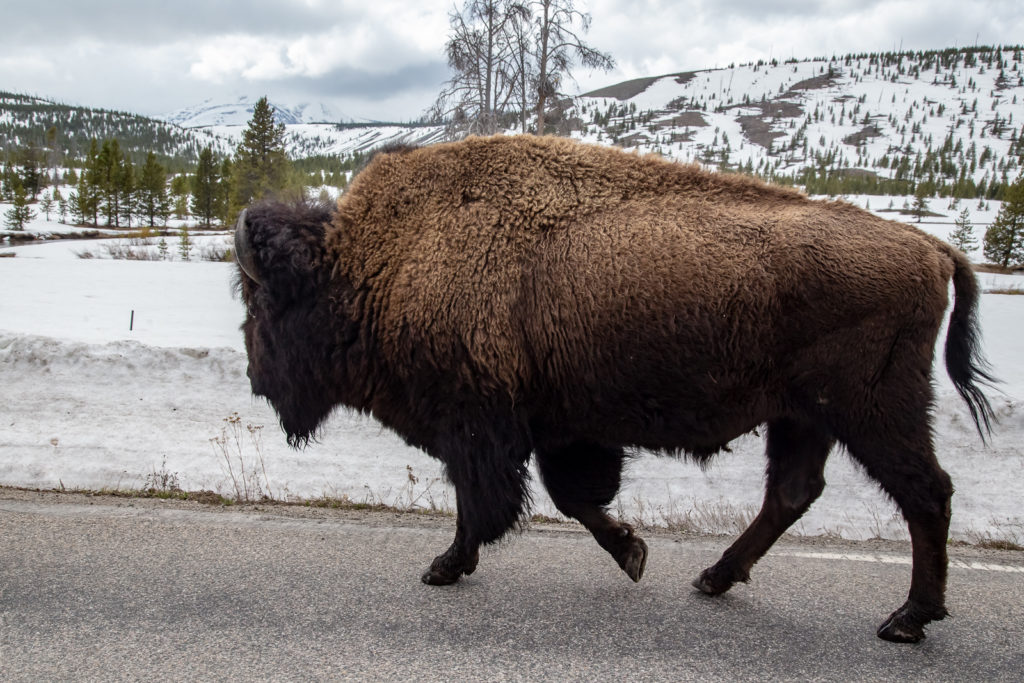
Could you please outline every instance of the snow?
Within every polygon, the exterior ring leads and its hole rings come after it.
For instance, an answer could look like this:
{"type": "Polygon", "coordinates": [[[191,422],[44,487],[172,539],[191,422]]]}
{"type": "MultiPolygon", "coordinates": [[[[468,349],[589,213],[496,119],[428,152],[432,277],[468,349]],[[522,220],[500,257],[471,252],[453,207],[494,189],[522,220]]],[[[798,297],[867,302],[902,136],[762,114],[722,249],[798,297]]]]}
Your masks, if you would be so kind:
{"type": "MultiPolygon", "coordinates": [[[[245,126],[252,117],[257,99],[244,95],[239,97],[233,102],[218,102],[212,99],[208,99],[198,105],[183,108],[156,117],[182,127],[191,128],[214,126],[245,126]]],[[[328,104],[303,102],[294,104],[285,104],[279,101],[274,101],[269,103],[275,111],[275,121],[288,125],[306,123],[347,121],[347,117],[337,112],[328,104]]]]}
{"type": "MultiPolygon", "coordinates": [[[[352,500],[453,509],[455,500],[436,461],[412,448],[370,418],[339,410],[329,419],[320,442],[298,452],[288,448],[270,407],[250,395],[240,324],[244,316],[242,304],[231,296],[232,266],[222,263],[79,259],[74,256],[82,241],[16,247],[17,256],[0,261],[0,364],[4,399],[0,405],[0,484],[44,488],[141,488],[156,478],[172,476],[187,490],[209,489],[232,495],[243,463],[248,477],[278,498],[348,497],[352,500]],[[240,447],[232,444],[230,418],[237,414],[240,447]],[[260,448],[250,442],[246,424],[256,427],[260,448]],[[211,440],[226,436],[227,450],[211,440]]],[[[953,538],[1024,538],[1024,456],[1019,445],[1024,439],[1024,364],[1024,296],[984,294],[980,303],[986,350],[1003,384],[991,396],[1001,423],[989,446],[983,447],[964,408],[943,371],[939,373],[935,426],[939,458],[955,482],[953,538]]],[[[682,523],[703,531],[736,533],[743,518],[755,513],[763,493],[763,439],[747,435],[703,470],[685,461],[643,454],[630,462],[616,508],[624,518],[659,524],[682,523]]],[[[793,531],[808,535],[831,534],[849,538],[906,538],[905,526],[894,507],[840,450],[828,461],[826,492],[793,531]]],[[[539,485],[534,485],[534,511],[552,515],[556,512],[539,485]]],[[[998,276],[998,285],[1024,287],[1024,276],[998,276]]]]}
{"type": "MultiPolygon", "coordinates": [[[[893,177],[896,170],[872,165],[884,156],[925,154],[928,145],[937,150],[948,135],[968,153],[973,145],[979,157],[989,147],[994,161],[971,168],[974,181],[998,179],[1004,167],[997,167],[995,161],[1013,162],[1011,136],[1024,116],[1024,85],[1021,80],[1021,65],[1013,49],[999,52],[1005,68],[988,67],[983,61],[965,67],[962,54],[956,68],[926,68],[915,55],[906,55],[897,63],[882,65],[867,58],[825,61],[820,60],[757,66],[745,65],[694,72],[691,78],[680,84],[673,75],[656,79],[643,92],[624,100],[583,95],[575,98],[575,114],[585,122],[584,130],[572,136],[591,142],[609,142],[609,134],[592,123],[592,113],[635,104],[635,114],[611,118],[610,125],[642,121],[620,137],[629,147],[685,161],[702,160],[705,153],[716,155],[726,149],[732,165],[779,162],[778,173],[790,174],[814,163],[813,152],[834,149],[843,161],[839,166],[865,169],[884,177],[893,177]],[[737,115],[757,116],[774,134],[771,155],[765,147],[746,138],[740,129],[737,115]],[[699,112],[708,125],[696,127],[667,124],[681,111],[699,112]],[[881,133],[858,146],[843,141],[846,137],[862,130],[868,123],[881,133]],[[800,114],[760,110],[761,100],[799,106],[800,114]],[[792,90],[802,81],[832,74],[830,84],[792,90]],[[992,124],[997,117],[1003,130],[994,136],[992,124]],[[801,150],[803,139],[810,143],[810,157],[801,150]],[[690,133],[690,140],[672,139],[690,133]]],[[[1018,165],[1005,166],[1011,181],[1019,172],[1018,165]]]]}

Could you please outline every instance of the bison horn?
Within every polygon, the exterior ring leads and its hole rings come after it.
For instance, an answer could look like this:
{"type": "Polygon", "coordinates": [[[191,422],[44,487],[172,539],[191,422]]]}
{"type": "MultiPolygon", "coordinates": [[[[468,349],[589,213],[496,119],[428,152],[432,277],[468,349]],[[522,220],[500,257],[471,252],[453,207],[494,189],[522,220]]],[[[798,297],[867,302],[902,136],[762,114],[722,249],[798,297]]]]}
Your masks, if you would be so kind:
{"type": "Polygon", "coordinates": [[[240,215],[236,224],[234,240],[235,246],[235,255],[236,261],[241,269],[249,278],[258,283],[260,282],[257,272],[254,255],[247,231],[245,219],[247,210],[243,210],[240,215]]]}

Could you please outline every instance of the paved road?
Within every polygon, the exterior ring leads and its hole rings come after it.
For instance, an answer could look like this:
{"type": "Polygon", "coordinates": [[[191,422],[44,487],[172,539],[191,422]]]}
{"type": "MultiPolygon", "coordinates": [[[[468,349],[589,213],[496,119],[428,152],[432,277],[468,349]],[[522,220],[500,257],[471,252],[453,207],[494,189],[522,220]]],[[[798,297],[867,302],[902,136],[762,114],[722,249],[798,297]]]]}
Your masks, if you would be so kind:
{"type": "Polygon", "coordinates": [[[484,555],[477,573],[452,588],[427,588],[417,579],[427,560],[449,543],[451,519],[285,508],[213,508],[184,503],[0,491],[0,680],[256,679],[455,680],[810,680],[1020,680],[1024,669],[1024,553],[953,549],[948,605],[954,617],[931,627],[927,641],[913,646],[889,644],[873,636],[877,623],[903,600],[909,579],[908,548],[893,543],[782,542],[757,566],[752,582],[714,600],[695,593],[688,581],[721,551],[726,539],[647,534],[651,553],[644,581],[634,586],[586,534],[565,525],[537,527],[484,555]]]}

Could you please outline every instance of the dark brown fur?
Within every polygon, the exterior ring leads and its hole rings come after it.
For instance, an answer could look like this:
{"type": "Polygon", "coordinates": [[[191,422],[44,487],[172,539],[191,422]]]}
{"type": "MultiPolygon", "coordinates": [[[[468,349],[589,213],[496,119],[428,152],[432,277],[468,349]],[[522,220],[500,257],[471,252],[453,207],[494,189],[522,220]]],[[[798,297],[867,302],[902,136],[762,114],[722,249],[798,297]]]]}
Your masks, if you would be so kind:
{"type": "Polygon", "coordinates": [[[928,620],[942,619],[951,483],[934,458],[930,430],[932,356],[952,278],[957,295],[947,342],[947,369],[983,429],[991,412],[975,382],[987,379],[977,352],[976,285],[964,255],[911,227],[879,219],[848,204],[811,201],[799,193],[748,179],[555,138],[497,137],[381,154],[361,172],[335,210],[267,205],[250,209],[242,237],[251,254],[242,283],[249,314],[244,326],[254,392],[270,399],[293,443],[307,439],[336,405],[371,413],[411,443],[443,461],[458,496],[456,540],[423,576],[427,583],[451,583],[476,568],[478,545],[496,541],[517,523],[527,501],[527,461],[534,453],[544,482],[559,510],[582,521],[634,581],[642,575],[648,549],[629,527],[604,513],[619,487],[624,448],[636,446],[706,458],[746,431],[767,423],[769,466],[764,509],[747,531],[694,585],[714,595],[747,578],[753,564],[822,491],[825,458],[838,440],[905,512],[914,542],[914,566],[910,597],[878,633],[891,640],[918,641],[928,620]]]}

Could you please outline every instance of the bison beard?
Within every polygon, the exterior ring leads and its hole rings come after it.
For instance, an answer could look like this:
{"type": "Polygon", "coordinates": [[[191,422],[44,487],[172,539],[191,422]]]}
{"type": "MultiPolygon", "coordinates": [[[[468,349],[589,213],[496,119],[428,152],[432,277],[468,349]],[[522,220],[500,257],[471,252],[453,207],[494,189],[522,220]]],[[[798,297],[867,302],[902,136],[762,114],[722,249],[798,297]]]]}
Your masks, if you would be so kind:
{"type": "Polygon", "coordinates": [[[748,578],[750,570],[779,536],[806,511],[824,488],[823,468],[834,443],[841,443],[900,507],[908,523],[914,550],[909,598],[877,631],[884,639],[913,643],[923,638],[926,623],[945,617],[946,545],[952,485],[934,456],[930,430],[932,356],[952,280],[956,296],[946,341],[946,368],[984,436],[992,411],[978,384],[990,380],[978,351],[977,285],[966,258],[955,249],[908,226],[880,219],[847,204],[811,201],[801,194],[749,179],[563,140],[526,137],[479,138],[422,149],[397,149],[375,156],[335,207],[263,204],[244,212],[235,235],[242,295],[248,309],[244,327],[252,390],[273,404],[292,445],[306,442],[333,408],[344,405],[370,414],[443,463],[456,491],[458,514],[454,543],[422,575],[426,584],[449,584],[477,569],[479,545],[495,542],[518,524],[528,503],[527,462],[535,456],[541,478],[559,511],[582,522],[633,581],[641,579],[649,550],[631,528],[606,514],[620,484],[625,447],[638,447],[708,459],[734,437],[767,424],[767,480],[763,509],[737,541],[693,585],[713,596],[748,578]]]}

